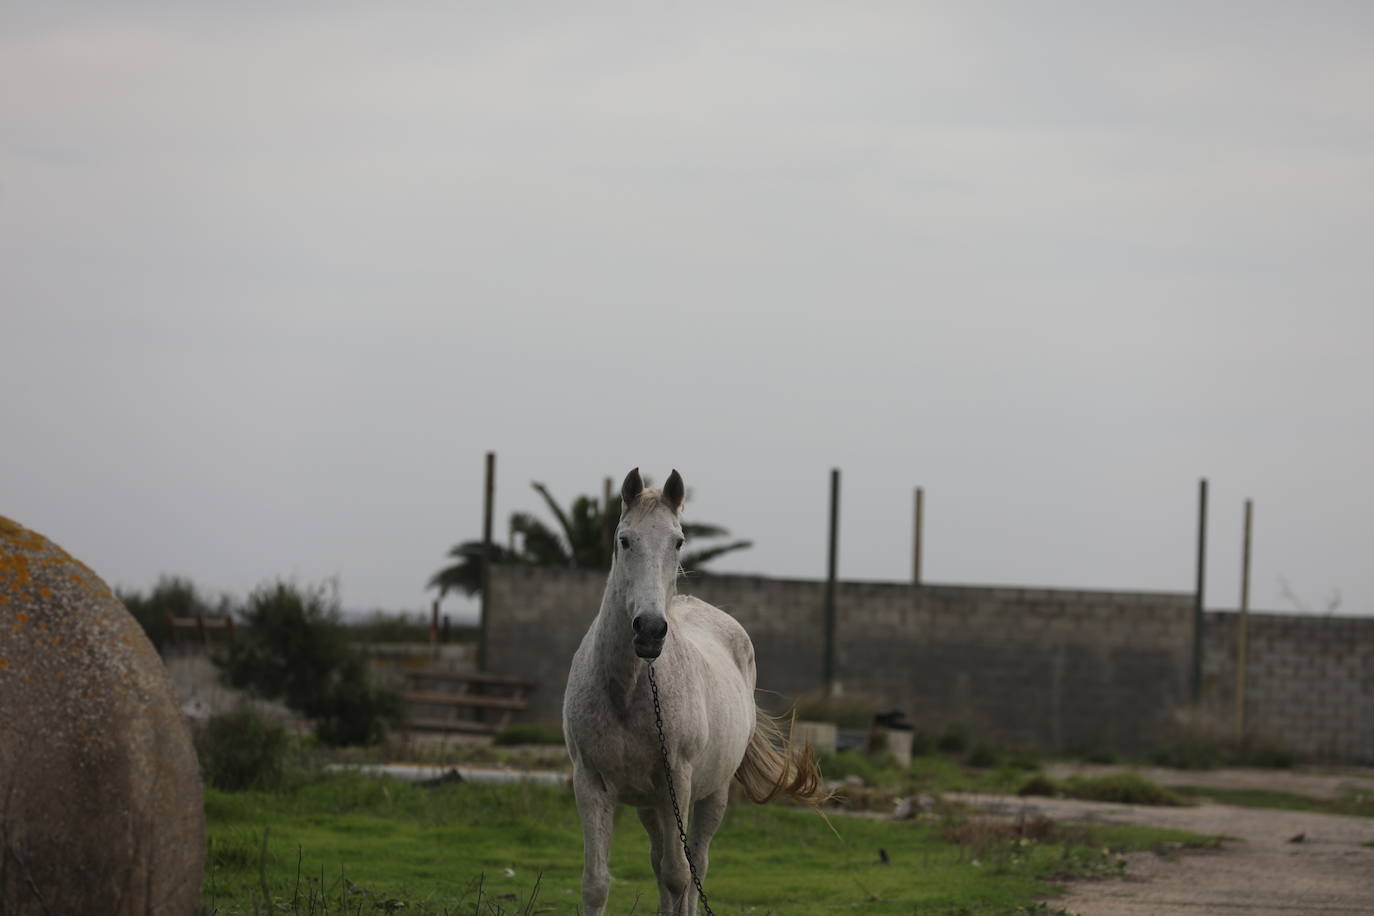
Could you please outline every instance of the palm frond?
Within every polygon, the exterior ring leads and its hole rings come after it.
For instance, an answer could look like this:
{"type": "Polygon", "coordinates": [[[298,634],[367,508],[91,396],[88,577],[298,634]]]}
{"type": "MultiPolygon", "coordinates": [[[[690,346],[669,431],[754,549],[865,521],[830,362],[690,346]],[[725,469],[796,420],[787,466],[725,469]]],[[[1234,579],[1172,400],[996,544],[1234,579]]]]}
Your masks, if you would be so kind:
{"type": "Polygon", "coordinates": [[[571,565],[572,559],[565,544],[555,531],[533,516],[527,513],[513,513],[510,518],[510,529],[520,535],[522,540],[522,555],[525,560],[536,565],[571,565]]]}
{"type": "Polygon", "coordinates": [[[687,553],[682,556],[680,563],[683,569],[689,572],[694,571],[699,571],[702,565],[722,555],[735,551],[749,548],[753,546],[753,542],[748,540],[740,540],[726,544],[709,547],[687,553]]]}
{"type": "Polygon", "coordinates": [[[689,539],[696,539],[728,536],[729,531],[721,526],[700,522],[683,522],[681,526],[685,537],[689,539]]]}
{"type": "Polygon", "coordinates": [[[548,507],[560,524],[570,550],[576,542],[574,529],[568,517],[556,501],[545,485],[539,482],[532,482],[532,486],[544,499],[548,507]]]}
{"type": "MultiPolygon", "coordinates": [[[[439,570],[428,581],[426,588],[438,588],[440,599],[449,591],[460,590],[471,596],[481,591],[483,546],[481,541],[467,541],[454,546],[446,555],[456,558],[457,562],[439,570]]],[[[519,557],[501,545],[492,543],[490,556],[493,563],[519,563],[519,557]]]]}

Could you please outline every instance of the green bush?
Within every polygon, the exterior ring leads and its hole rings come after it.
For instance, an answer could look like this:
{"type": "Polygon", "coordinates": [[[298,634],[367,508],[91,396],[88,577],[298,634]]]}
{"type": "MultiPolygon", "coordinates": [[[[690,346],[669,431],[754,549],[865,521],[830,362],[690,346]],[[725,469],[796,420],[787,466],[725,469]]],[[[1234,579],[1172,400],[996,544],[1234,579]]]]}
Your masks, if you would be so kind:
{"type": "Polygon", "coordinates": [[[1290,749],[1278,742],[1257,735],[1238,739],[1219,728],[1194,725],[1180,725],[1165,734],[1150,759],[1158,765],[1182,769],[1208,769],[1220,766],[1242,766],[1290,768],[1296,764],[1296,756],[1290,749]]]}
{"type": "Polygon", "coordinates": [[[1023,797],[1032,796],[1054,797],[1059,795],[1061,791],[1059,785],[1053,780],[1043,774],[1036,774],[1028,779],[1017,789],[1016,794],[1023,797]]]}
{"type": "Polygon", "coordinates": [[[930,734],[918,729],[913,733],[912,748],[911,752],[913,757],[919,757],[929,755],[935,751],[935,740],[930,734]]]}
{"type": "Polygon", "coordinates": [[[1004,763],[1007,767],[1027,771],[1034,771],[1039,769],[1041,765],[1041,759],[1039,754],[1032,750],[1019,749],[1009,752],[1006,756],[1004,763]]]}
{"type": "Polygon", "coordinates": [[[255,589],[243,613],[244,623],[238,641],[232,645],[224,658],[217,661],[228,684],[268,699],[279,699],[314,722],[319,740],[329,745],[372,744],[381,740],[387,724],[397,718],[402,707],[398,696],[371,683],[362,654],[349,643],[347,629],[341,624],[337,598],[325,587],[303,589],[287,582],[278,582],[255,589]]]}
{"type": "Polygon", "coordinates": [[[942,753],[953,754],[961,754],[968,750],[970,743],[970,731],[967,725],[962,723],[951,723],[936,741],[936,749],[942,753]]]}
{"type": "Polygon", "coordinates": [[[227,616],[228,609],[222,605],[216,612],[190,579],[172,575],[162,575],[147,595],[131,590],[117,590],[116,595],[142,627],[156,649],[162,654],[171,638],[166,622],[168,613],[175,617],[214,616],[227,616]]]}
{"type": "Polygon", "coordinates": [[[1094,777],[1072,776],[1062,784],[1064,794],[1071,798],[1132,804],[1167,806],[1181,806],[1187,804],[1181,796],[1136,773],[1123,772],[1094,777]]]}
{"type": "Polygon", "coordinates": [[[284,727],[250,707],[245,706],[236,710],[211,717],[207,723],[195,731],[195,744],[204,780],[213,787],[228,791],[249,789],[270,790],[278,788],[283,784],[289,748],[289,737],[284,727]]]}
{"type": "Polygon", "coordinates": [[[851,777],[858,777],[866,786],[883,787],[895,786],[901,781],[902,773],[891,763],[890,759],[878,761],[852,750],[847,750],[828,755],[821,755],[818,759],[818,764],[826,780],[845,780],[851,777]]]}
{"type": "Polygon", "coordinates": [[[1034,775],[1017,790],[1019,796],[1061,796],[1079,799],[1127,804],[1163,806],[1181,806],[1187,804],[1183,797],[1136,773],[1124,772],[1095,777],[1073,776],[1059,783],[1041,774],[1034,775]]]}
{"type": "Polygon", "coordinates": [[[516,745],[564,745],[564,737],[560,729],[533,723],[517,723],[502,730],[493,737],[493,744],[505,746],[516,745]]]}
{"type": "Polygon", "coordinates": [[[1234,765],[1273,768],[1291,768],[1297,764],[1296,755],[1287,747],[1276,741],[1270,741],[1260,737],[1252,737],[1240,742],[1231,754],[1231,761],[1234,765]]]}
{"type": "Polygon", "coordinates": [[[836,697],[812,696],[799,698],[795,707],[796,718],[800,720],[834,723],[838,728],[852,730],[868,729],[872,726],[879,704],[874,698],[859,694],[836,697]]]}
{"type": "Polygon", "coordinates": [[[996,767],[1002,762],[1002,754],[991,746],[981,742],[974,745],[967,755],[965,762],[970,767],[985,769],[996,767]]]}

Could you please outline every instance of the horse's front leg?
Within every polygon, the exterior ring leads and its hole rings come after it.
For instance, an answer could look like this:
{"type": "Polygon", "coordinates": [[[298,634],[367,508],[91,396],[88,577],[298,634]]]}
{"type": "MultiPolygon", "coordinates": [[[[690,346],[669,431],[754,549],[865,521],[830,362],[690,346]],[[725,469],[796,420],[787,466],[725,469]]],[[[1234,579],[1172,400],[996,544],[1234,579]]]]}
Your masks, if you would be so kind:
{"type": "MultiPolygon", "coordinates": [[[[729,783],[714,794],[703,798],[695,803],[692,810],[690,847],[700,880],[704,887],[709,863],[709,848],[711,839],[723,820],[729,802],[729,783]]],[[[696,916],[697,890],[693,883],[686,891],[687,904],[684,910],[685,916],[696,916]]]]}
{"type": "Polygon", "coordinates": [[[669,823],[665,823],[660,809],[651,807],[637,808],[637,813],[650,841],[650,861],[660,895],[659,913],[670,913],[669,907],[670,903],[667,898],[661,875],[663,853],[665,845],[665,837],[670,840],[676,836],[676,827],[669,823]]]}
{"type": "MultiPolygon", "coordinates": [[[[672,804],[666,794],[659,806],[652,810],[654,819],[659,826],[661,837],[661,849],[656,870],[660,891],[660,916],[690,916],[688,890],[691,886],[691,876],[672,804]]],[[[690,768],[684,765],[675,769],[672,776],[682,817],[685,822],[691,810],[690,768]]]]}
{"type": "Polygon", "coordinates": [[[615,802],[598,775],[587,773],[582,767],[575,767],[573,781],[576,801],[582,825],[584,844],[584,867],[582,877],[582,898],[586,916],[602,916],[608,899],[610,880],[608,861],[614,823],[615,802]]]}

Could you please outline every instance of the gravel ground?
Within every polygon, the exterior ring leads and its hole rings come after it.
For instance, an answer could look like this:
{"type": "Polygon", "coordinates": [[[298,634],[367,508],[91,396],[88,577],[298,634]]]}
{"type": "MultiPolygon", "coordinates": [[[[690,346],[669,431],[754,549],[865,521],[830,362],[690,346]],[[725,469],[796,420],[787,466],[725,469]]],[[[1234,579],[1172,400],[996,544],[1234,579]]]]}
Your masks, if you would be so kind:
{"type": "MultiPolygon", "coordinates": [[[[1073,800],[965,794],[956,797],[985,809],[1012,815],[1024,809],[1066,822],[1137,824],[1173,828],[1232,838],[1221,850],[1193,851],[1165,858],[1149,852],[1130,855],[1125,879],[1074,882],[1066,895],[1047,902],[1083,916],[1142,916],[1146,914],[1212,914],[1270,916],[1307,914],[1374,914],[1374,847],[1374,819],[1207,804],[1184,808],[1149,807],[1073,800]]],[[[1257,773],[1233,770],[1244,775],[1223,784],[1319,794],[1307,777],[1317,775],[1331,781],[1351,779],[1350,774],[1257,773]]],[[[1191,772],[1159,781],[1198,785],[1203,774],[1191,772]]],[[[1205,774],[1212,785],[1221,784],[1218,770],[1205,774]]]]}
{"type": "Polygon", "coordinates": [[[1260,789],[1289,792],[1318,798],[1334,798],[1352,792],[1374,793],[1374,770],[1359,767],[1307,768],[1299,770],[1269,769],[1241,769],[1185,770],[1150,767],[1127,768],[1118,766],[1066,763],[1054,763],[1046,766],[1046,773],[1056,780],[1072,775],[1096,776],[1120,772],[1128,769],[1165,786],[1185,786],[1260,789]]]}

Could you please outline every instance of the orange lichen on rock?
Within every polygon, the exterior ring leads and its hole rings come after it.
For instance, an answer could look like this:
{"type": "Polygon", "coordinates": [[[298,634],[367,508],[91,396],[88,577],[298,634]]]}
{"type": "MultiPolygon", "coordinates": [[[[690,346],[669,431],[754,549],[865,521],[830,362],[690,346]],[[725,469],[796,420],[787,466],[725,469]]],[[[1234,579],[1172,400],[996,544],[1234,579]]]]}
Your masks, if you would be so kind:
{"type": "MultiPolygon", "coordinates": [[[[67,570],[67,577],[93,595],[113,597],[111,590],[91,569],[44,536],[0,515],[0,595],[3,599],[0,603],[10,603],[11,598],[34,599],[35,574],[41,571],[56,570],[67,570]]],[[[48,600],[55,593],[48,585],[40,585],[37,596],[48,600]]]]}

